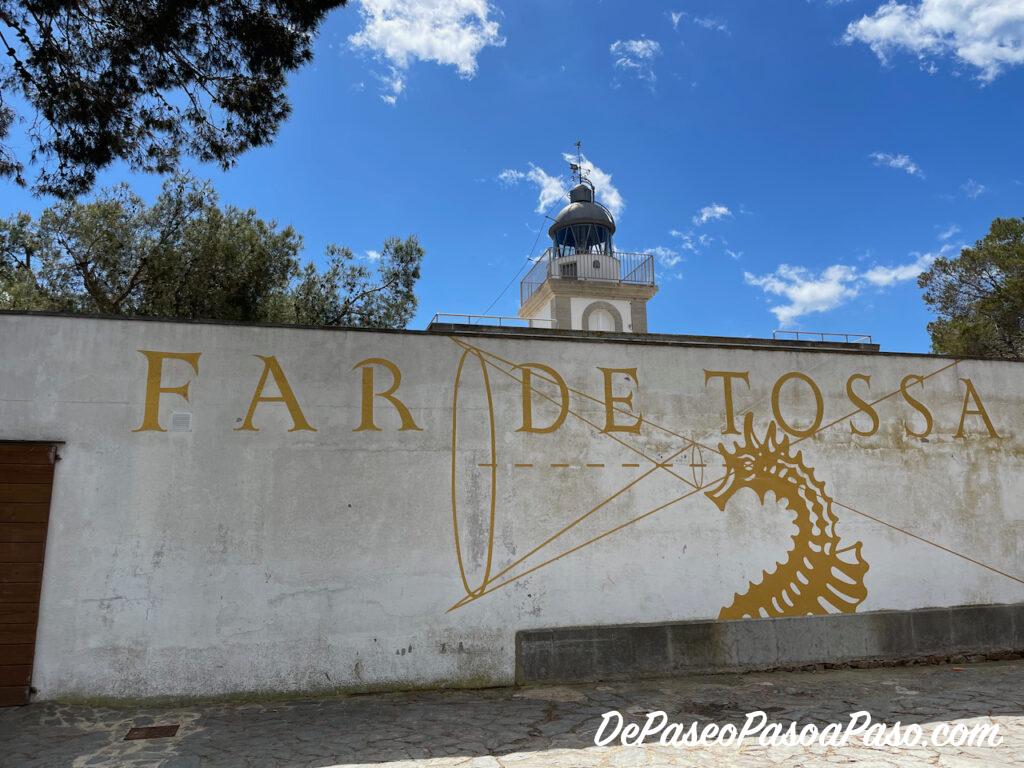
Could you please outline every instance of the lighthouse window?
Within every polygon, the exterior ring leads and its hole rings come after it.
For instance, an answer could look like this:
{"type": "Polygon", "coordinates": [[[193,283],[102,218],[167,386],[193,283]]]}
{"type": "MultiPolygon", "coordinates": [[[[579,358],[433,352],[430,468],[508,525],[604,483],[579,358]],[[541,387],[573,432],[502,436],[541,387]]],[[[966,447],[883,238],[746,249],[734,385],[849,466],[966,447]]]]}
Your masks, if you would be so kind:
{"type": "Polygon", "coordinates": [[[594,224],[578,224],[576,225],[568,226],[555,233],[555,243],[562,248],[563,254],[570,253],[590,253],[605,252],[610,246],[610,233],[606,227],[594,224]]]}

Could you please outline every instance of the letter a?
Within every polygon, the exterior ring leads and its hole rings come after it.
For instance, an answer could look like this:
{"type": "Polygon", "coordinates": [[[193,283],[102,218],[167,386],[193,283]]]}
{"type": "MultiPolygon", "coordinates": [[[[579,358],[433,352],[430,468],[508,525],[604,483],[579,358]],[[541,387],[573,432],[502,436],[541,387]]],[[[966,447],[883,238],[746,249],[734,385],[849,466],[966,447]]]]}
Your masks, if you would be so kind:
{"type": "Polygon", "coordinates": [[[965,420],[968,415],[977,415],[981,416],[988,431],[990,437],[996,438],[1000,438],[994,427],[977,391],[969,378],[960,379],[965,383],[966,387],[959,426],[954,438],[964,438],[964,424],[965,420]],[[977,407],[973,409],[968,408],[968,399],[972,399],[977,407]]]}
{"type": "Polygon", "coordinates": [[[260,403],[281,402],[285,403],[293,422],[293,426],[288,432],[304,430],[309,431],[318,431],[307,422],[287,379],[276,357],[255,355],[265,363],[263,371],[242,426],[233,431],[259,431],[258,427],[254,426],[253,419],[257,407],[260,403]],[[269,374],[273,375],[275,383],[280,391],[280,396],[267,396],[263,395],[269,374]]]}

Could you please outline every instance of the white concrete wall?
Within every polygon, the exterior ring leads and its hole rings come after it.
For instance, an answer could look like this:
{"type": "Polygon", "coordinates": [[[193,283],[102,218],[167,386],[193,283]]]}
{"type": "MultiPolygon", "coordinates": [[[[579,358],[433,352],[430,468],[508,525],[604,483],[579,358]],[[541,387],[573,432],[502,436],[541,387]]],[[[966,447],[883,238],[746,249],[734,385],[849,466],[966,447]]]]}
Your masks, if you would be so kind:
{"type": "Polygon", "coordinates": [[[552,314],[553,301],[549,301],[544,304],[534,313],[526,318],[530,321],[529,326],[545,329],[552,327],[551,319],[553,319],[552,314]]]}
{"type": "Polygon", "coordinates": [[[601,299],[589,297],[572,297],[570,301],[570,307],[573,329],[583,329],[583,315],[587,307],[596,302],[600,302],[610,304],[616,308],[622,320],[624,332],[632,332],[632,318],[629,300],[613,299],[601,299]]]}
{"type": "MultiPolygon", "coordinates": [[[[513,680],[514,632],[523,628],[713,618],[793,547],[793,512],[742,490],[722,512],[704,495],[724,470],[716,445],[727,444],[722,380],[705,383],[705,371],[748,371],[750,386],[734,381],[737,422],[750,409],[760,435],[772,418],[771,389],[780,375],[795,370],[813,377],[824,397],[823,429],[798,447],[831,498],[843,544],[862,542],[867,596],[857,611],[1013,601],[1024,599],[1021,585],[853,512],[851,507],[1015,575],[1021,575],[1024,523],[1024,366],[1007,362],[953,361],[938,357],[466,337],[486,362],[494,415],[494,535],[487,593],[469,600],[460,575],[453,532],[453,395],[461,358],[454,483],[465,571],[471,590],[480,585],[488,553],[491,441],[480,359],[450,337],[428,334],[330,331],[0,315],[0,440],[63,440],[55,477],[34,678],[40,697],[206,695],[243,691],[501,683],[513,680]],[[507,363],[542,363],[556,368],[573,391],[565,424],[553,434],[522,433],[520,371],[507,363]],[[190,402],[170,393],[160,397],[160,420],[165,429],[174,410],[193,414],[192,432],[133,432],[142,424],[148,360],[137,350],[200,353],[198,377],[182,360],[165,364],[164,387],[190,383],[190,402]],[[368,358],[386,358],[401,370],[400,398],[421,430],[399,431],[399,415],[384,399],[373,398],[379,431],[360,431],[362,370],[352,367],[368,358]],[[598,368],[637,368],[634,405],[647,419],[640,434],[605,433],[604,381],[598,368]],[[295,431],[284,403],[259,404],[253,421],[260,431],[239,431],[265,364],[255,355],[276,356],[313,431],[295,431]],[[880,427],[870,438],[851,434],[846,382],[854,372],[871,375],[869,400],[897,392],[876,405],[880,427]],[[925,420],[897,390],[906,374],[934,375],[909,391],[927,407],[935,423],[926,440],[907,436],[925,420]],[[992,437],[978,415],[966,416],[964,437],[956,438],[966,387],[970,378],[999,437],[992,437]],[[643,518],[587,545],[586,541],[650,512],[643,518]],[[706,488],[687,485],[703,470],[706,488]],[[691,439],[710,447],[696,454],[688,447],[691,439]]],[[[814,401],[801,382],[789,382],[779,400],[784,416],[798,427],[812,420],[814,401]]],[[[545,426],[557,415],[554,405],[536,396],[534,425],[545,426]]],[[[614,395],[635,389],[625,374],[613,375],[614,395]]],[[[391,383],[388,372],[375,367],[377,391],[391,383]]],[[[862,412],[852,422],[864,430],[871,422],[862,412]]],[[[558,398],[536,375],[534,385],[558,398]]]]}

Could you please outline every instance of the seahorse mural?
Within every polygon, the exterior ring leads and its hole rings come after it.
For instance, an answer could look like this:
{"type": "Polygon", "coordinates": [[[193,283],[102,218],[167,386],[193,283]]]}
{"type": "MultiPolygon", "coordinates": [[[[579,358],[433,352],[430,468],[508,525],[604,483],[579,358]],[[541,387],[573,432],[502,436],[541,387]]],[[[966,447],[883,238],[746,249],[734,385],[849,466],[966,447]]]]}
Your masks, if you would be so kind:
{"type": "Polygon", "coordinates": [[[796,616],[837,612],[852,613],[868,594],[862,579],[870,566],[861,558],[861,541],[841,548],[836,526],[838,521],[823,483],[815,478],[813,469],[804,464],[802,451],[792,455],[789,437],[778,438],[776,424],[770,422],[762,442],[754,433],[752,413],[745,416],[743,442],[737,442],[731,452],[721,443],[719,447],[725,461],[726,475],[718,486],[705,495],[723,511],[732,496],[743,487],[753,490],[763,504],[767,493],[771,492],[793,512],[797,530],[787,560],[769,574],[766,570],[760,583],[752,583],[744,594],[736,594],[732,603],[720,611],[719,619],[796,616]]]}

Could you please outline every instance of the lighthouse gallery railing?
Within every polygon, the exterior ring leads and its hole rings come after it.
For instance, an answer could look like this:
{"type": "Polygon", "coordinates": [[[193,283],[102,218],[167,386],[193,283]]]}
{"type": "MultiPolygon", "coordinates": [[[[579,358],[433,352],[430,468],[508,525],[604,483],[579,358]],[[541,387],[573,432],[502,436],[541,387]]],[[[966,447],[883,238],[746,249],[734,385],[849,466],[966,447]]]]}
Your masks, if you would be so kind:
{"type": "Polygon", "coordinates": [[[641,285],[655,285],[654,256],[650,254],[615,251],[611,254],[593,253],[580,253],[569,256],[561,256],[552,248],[548,248],[536,261],[521,281],[521,304],[525,304],[547,279],[601,281],[641,285]]]}

